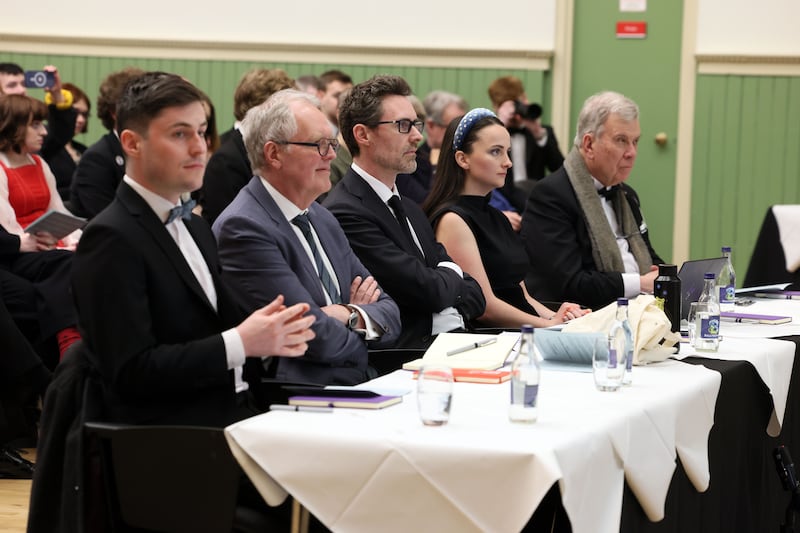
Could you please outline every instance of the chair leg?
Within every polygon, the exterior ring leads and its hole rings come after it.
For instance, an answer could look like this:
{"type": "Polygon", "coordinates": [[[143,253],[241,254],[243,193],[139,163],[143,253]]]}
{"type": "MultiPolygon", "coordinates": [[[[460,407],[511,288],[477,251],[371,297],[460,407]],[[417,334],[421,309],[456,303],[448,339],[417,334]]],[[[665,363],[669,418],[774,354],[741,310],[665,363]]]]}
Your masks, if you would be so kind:
{"type": "Polygon", "coordinates": [[[307,509],[300,504],[297,500],[293,498],[292,503],[292,510],[291,533],[308,533],[309,525],[309,513],[307,509]]]}

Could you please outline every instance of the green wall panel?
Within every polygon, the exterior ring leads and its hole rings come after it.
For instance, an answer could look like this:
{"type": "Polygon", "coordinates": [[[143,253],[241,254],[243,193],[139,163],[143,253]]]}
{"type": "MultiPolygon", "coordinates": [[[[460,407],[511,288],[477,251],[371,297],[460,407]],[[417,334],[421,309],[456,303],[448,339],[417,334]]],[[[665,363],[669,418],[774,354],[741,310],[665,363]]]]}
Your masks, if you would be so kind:
{"type": "Polygon", "coordinates": [[[731,75],[698,75],[696,89],[695,140],[693,161],[690,256],[696,258],[717,255],[721,245],[730,244],[734,249],[734,263],[741,286],[765,211],[773,204],[800,204],[800,93],[800,77],[743,76],[731,75]]]}
{"type": "MultiPolygon", "coordinates": [[[[164,70],[184,76],[206,92],[215,104],[219,131],[226,131],[233,124],[233,92],[242,74],[253,67],[282,68],[294,77],[306,74],[318,74],[331,69],[340,69],[348,73],[357,83],[377,74],[385,73],[403,76],[411,85],[415,93],[422,98],[430,91],[440,89],[457,93],[465,97],[471,106],[491,107],[486,89],[493,79],[505,75],[512,74],[521,78],[531,100],[542,103],[547,119],[549,106],[545,99],[545,72],[533,70],[478,69],[468,68],[440,68],[405,66],[332,64],[328,63],[263,63],[246,61],[121,58],[4,53],[0,50],[0,61],[16,62],[27,69],[35,69],[47,64],[58,66],[62,79],[78,85],[89,95],[94,104],[100,82],[109,73],[132,65],[148,70],[164,70]]],[[[91,144],[105,132],[96,117],[90,121],[90,132],[77,140],[91,144]]]]}

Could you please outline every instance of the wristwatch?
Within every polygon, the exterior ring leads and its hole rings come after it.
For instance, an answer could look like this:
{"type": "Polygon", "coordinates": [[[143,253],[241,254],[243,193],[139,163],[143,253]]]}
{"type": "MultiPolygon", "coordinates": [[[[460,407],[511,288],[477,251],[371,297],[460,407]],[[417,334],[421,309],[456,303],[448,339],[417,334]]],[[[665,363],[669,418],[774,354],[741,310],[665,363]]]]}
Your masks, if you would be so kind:
{"type": "Polygon", "coordinates": [[[350,310],[350,314],[347,323],[347,328],[351,330],[355,330],[358,324],[359,319],[359,315],[357,311],[352,307],[348,305],[344,305],[350,310]]]}

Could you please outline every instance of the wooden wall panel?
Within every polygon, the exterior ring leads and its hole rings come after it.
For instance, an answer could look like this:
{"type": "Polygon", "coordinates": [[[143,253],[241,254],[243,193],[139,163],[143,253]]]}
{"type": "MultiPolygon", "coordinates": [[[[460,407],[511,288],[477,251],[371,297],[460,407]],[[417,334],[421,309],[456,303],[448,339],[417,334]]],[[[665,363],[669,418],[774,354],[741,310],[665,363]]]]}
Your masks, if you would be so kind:
{"type": "Polygon", "coordinates": [[[690,256],[694,258],[715,256],[722,245],[730,244],[734,249],[735,268],[742,283],[765,211],[773,204],[800,204],[800,81],[800,77],[782,76],[699,75],[697,81],[694,159],[692,177],[691,233],[690,256]]]}

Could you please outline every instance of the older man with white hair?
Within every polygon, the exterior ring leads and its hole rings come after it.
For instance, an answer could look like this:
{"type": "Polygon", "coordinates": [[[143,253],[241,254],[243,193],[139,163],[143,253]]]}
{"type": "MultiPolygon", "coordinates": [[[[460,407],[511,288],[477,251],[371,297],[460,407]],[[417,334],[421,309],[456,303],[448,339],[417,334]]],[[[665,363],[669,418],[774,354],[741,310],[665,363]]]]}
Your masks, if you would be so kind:
{"type": "Polygon", "coordinates": [[[531,263],[531,270],[526,279],[529,292],[546,301],[574,301],[590,307],[601,307],[620,297],[633,297],[642,292],[652,293],[658,264],[664,262],[652,248],[636,191],[625,183],[633,169],[641,133],[638,106],[630,99],[616,92],[602,92],[589,97],[585,102],[579,115],[574,145],[561,168],[538,183],[528,201],[522,220],[522,234],[531,263]]]}

